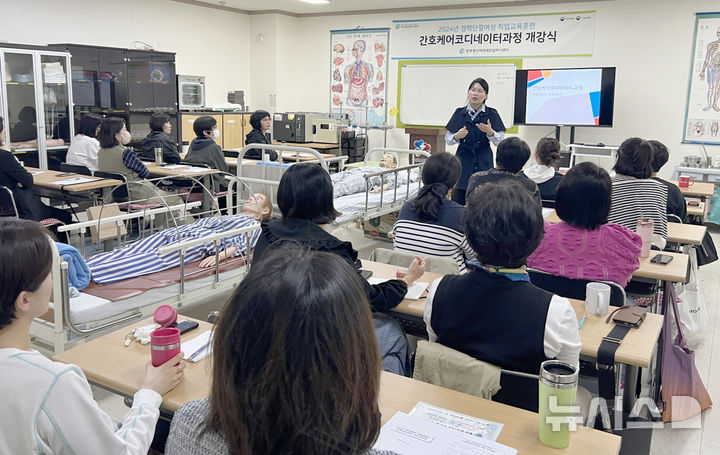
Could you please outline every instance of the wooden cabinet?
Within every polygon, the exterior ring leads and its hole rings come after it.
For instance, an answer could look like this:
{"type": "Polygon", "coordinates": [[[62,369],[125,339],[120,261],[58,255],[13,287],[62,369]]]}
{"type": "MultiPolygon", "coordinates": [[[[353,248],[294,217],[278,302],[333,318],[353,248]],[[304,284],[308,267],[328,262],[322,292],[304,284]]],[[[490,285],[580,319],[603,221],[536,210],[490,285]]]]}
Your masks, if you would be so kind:
{"type": "Polygon", "coordinates": [[[216,119],[221,134],[220,138],[214,140],[225,150],[241,149],[245,144],[245,136],[253,129],[249,121],[251,113],[234,112],[218,113],[189,113],[181,112],[182,136],[182,141],[189,143],[196,137],[193,128],[194,121],[201,116],[210,116],[216,119]]]}
{"type": "Polygon", "coordinates": [[[217,122],[218,127],[221,131],[221,136],[214,141],[222,148],[224,148],[223,133],[224,126],[222,114],[209,114],[203,113],[199,114],[191,113],[181,113],[182,135],[182,142],[190,143],[196,136],[193,127],[195,120],[200,117],[209,115],[214,118],[217,122]]]}
{"type": "Polygon", "coordinates": [[[244,114],[240,113],[225,113],[223,116],[222,134],[223,140],[223,148],[228,150],[233,149],[239,149],[243,147],[245,143],[245,134],[243,126],[243,122],[244,114]]]}

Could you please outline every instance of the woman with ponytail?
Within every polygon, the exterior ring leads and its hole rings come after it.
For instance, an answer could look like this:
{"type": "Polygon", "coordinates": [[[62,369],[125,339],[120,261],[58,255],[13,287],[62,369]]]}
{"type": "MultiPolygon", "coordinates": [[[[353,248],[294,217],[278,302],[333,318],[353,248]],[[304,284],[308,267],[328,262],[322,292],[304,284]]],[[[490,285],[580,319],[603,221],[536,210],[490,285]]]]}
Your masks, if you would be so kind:
{"type": "Polygon", "coordinates": [[[456,261],[461,272],[465,272],[465,259],[476,256],[465,239],[464,230],[461,219],[465,207],[447,198],[448,193],[456,184],[460,176],[461,166],[458,158],[446,152],[434,153],[425,163],[422,173],[423,186],[420,190],[416,199],[405,202],[394,226],[394,249],[401,251],[424,255],[449,257],[456,261]]]}
{"type": "Polygon", "coordinates": [[[652,144],[640,138],[629,138],[620,145],[616,163],[613,169],[616,173],[612,180],[611,208],[608,221],[624,226],[635,232],[638,219],[644,218],[653,220],[653,244],[662,249],[665,247],[667,236],[667,222],[666,209],[668,192],[666,186],[651,178],[653,173],[652,163],[654,152],[652,144]]]}
{"type": "Polygon", "coordinates": [[[559,141],[553,138],[541,138],[536,145],[535,154],[535,163],[522,171],[531,180],[537,184],[543,204],[548,204],[549,207],[553,207],[556,196],[556,189],[563,176],[557,170],[557,165],[561,158],[559,141]],[[550,201],[549,203],[544,201],[550,201]]]}

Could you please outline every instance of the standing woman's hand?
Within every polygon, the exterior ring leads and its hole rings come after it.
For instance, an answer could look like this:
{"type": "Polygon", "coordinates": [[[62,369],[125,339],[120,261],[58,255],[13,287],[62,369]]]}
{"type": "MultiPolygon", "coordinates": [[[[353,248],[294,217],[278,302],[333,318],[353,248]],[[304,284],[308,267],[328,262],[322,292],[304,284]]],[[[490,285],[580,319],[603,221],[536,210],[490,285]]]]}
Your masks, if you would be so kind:
{"type": "Polygon", "coordinates": [[[488,120],[486,124],[481,123],[477,123],[476,126],[483,132],[487,135],[490,136],[494,136],[495,132],[492,127],[490,120],[488,120]]]}
{"type": "Polygon", "coordinates": [[[453,136],[454,140],[458,141],[466,137],[468,133],[467,127],[464,126],[456,132],[453,136]]]}

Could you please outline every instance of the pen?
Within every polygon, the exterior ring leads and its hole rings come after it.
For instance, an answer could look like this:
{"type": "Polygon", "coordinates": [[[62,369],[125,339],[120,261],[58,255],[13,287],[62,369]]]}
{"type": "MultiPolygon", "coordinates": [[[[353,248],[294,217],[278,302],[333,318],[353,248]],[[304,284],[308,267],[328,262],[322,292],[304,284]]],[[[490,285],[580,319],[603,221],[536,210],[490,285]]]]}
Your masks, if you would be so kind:
{"type": "Polygon", "coordinates": [[[202,346],[194,352],[188,357],[188,360],[194,360],[194,359],[205,351],[207,347],[207,344],[205,344],[202,346]]]}

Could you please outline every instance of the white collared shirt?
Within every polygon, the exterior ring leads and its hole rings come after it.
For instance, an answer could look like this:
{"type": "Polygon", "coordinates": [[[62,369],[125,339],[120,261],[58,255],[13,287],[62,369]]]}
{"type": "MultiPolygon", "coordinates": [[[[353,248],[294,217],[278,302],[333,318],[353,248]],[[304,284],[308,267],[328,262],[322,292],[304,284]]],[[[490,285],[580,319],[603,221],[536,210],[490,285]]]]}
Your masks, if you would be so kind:
{"type": "Polygon", "coordinates": [[[100,146],[99,141],[95,138],[83,135],[84,134],[77,134],[73,139],[67,153],[66,160],[67,164],[87,166],[92,171],[98,171],[98,154],[100,146]]]}

